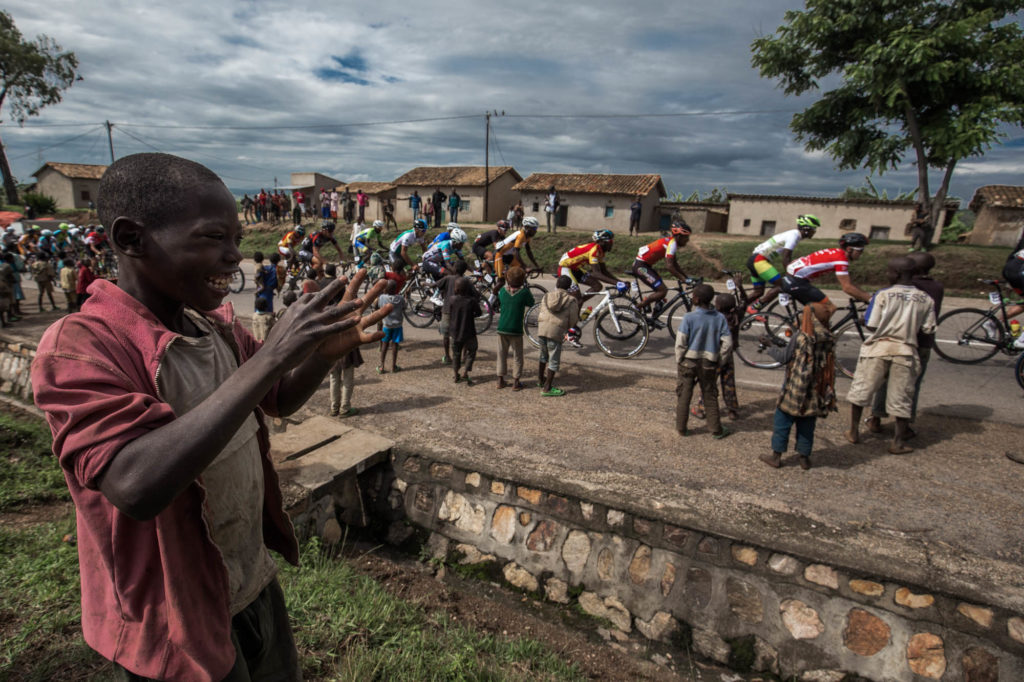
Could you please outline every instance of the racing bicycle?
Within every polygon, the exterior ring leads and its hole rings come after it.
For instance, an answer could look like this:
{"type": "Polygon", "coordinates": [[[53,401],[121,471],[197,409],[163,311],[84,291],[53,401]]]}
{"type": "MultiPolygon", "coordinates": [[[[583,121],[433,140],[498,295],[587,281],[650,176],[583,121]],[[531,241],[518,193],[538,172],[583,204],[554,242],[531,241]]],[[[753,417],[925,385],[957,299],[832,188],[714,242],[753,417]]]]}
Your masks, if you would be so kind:
{"type": "Polygon", "coordinates": [[[639,278],[633,275],[634,281],[630,289],[629,298],[633,305],[642,312],[648,325],[651,330],[667,329],[670,336],[674,342],[679,325],[683,316],[693,310],[692,293],[694,287],[703,282],[703,278],[694,279],[690,277],[686,282],[686,289],[683,282],[676,280],[675,285],[669,288],[669,296],[656,302],[646,309],[639,306],[644,297],[639,287],[639,278]]]}
{"type": "Polygon", "coordinates": [[[1017,354],[1018,350],[1013,348],[1016,338],[1012,332],[1006,310],[1008,299],[1004,299],[1001,280],[979,278],[979,282],[992,287],[989,298],[991,306],[987,311],[974,308],[961,308],[946,312],[939,319],[937,324],[935,351],[945,360],[959,364],[976,364],[988,359],[1001,351],[1009,355],[1017,354]]]}
{"type": "MultiPolygon", "coordinates": [[[[583,328],[592,323],[594,338],[601,350],[610,357],[623,359],[636,357],[646,348],[649,338],[649,328],[643,314],[630,303],[624,303],[613,286],[594,294],[600,299],[586,318],[581,318],[576,326],[582,335],[583,328]]],[[[524,329],[528,339],[535,347],[539,347],[538,322],[541,303],[537,303],[527,310],[524,319],[524,329]]]]}
{"type": "MultiPolygon", "coordinates": [[[[419,328],[425,328],[441,320],[442,307],[436,287],[433,280],[429,274],[416,270],[409,277],[401,292],[407,301],[404,313],[405,318],[413,326],[419,328]]],[[[493,317],[493,312],[487,300],[481,297],[479,301],[481,313],[475,320],[476,334],[482,334],[490,327],[493,317]]]]}

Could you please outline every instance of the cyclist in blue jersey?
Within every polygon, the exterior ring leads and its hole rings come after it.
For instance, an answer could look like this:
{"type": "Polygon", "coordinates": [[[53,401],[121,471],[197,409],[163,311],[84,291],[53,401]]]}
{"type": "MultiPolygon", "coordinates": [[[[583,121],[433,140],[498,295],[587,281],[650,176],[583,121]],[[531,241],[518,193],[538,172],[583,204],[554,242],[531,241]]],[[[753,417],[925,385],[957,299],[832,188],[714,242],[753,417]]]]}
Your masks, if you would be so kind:
{"type": "Polygon", "coordinates": [[[461,250],[467,238],[464,231],[457,227],[450,231],[450,239],[432,244],[424,253],[422,257],[422,269],[433,277],[436,281],[449,272],[454,272],[454,261],[464,259],[461,250]]]}

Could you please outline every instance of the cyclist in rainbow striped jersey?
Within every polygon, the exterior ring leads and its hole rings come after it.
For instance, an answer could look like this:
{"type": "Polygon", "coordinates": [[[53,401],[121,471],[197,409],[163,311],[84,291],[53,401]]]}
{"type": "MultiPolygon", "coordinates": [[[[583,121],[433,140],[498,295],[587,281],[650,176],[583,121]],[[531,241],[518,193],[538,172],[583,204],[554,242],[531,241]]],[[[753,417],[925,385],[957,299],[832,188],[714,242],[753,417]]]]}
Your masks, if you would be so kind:
{"type": "Polygon", "coordinates": [[[779,270],[785,271],[791,261],[793,252],[801,239],[812,237],[821,225],[820,219],[810,214],[798,215],[796,228],[772,236],[754,249],[746,264],[751,274],[752,291],[751,302],[747,312],[751,314],[756,313],[774,300],[780,290],[778,283],[782,275],[779,270]],[[781,261],[781,268],[776,268],[776,258],[781,261]],[[765,294],[766,284],[771,284],[772,288],[765,294]]]}

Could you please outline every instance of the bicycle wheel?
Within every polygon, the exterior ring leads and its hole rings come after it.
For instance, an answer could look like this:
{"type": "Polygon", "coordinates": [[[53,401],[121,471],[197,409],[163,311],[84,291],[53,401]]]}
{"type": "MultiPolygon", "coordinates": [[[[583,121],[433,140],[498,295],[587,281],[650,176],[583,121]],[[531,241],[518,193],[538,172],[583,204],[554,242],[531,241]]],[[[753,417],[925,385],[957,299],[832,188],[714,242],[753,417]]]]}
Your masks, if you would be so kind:
{"type": "Polygon", "coordinates": [[[418,328],[424,328],[429,326],[435,319],[435,305],[426,291],[420,287],[413,287],[408,290],[406,309],[405,307],[404,315],[411,325],[418,328]]]}
{"type": "Polygon", "coordinates": [[[482,299],[479,302],[482,313],[475,318],[475,328],[478,335],[485,333],[492,323],[493,313],[489,304],[486,300],[482,299]]]}
{"type": "Polygon", "coordinates": [[[647,323],[643,315],[633,307],[623,307],[613,306],[601,311],[595,320],[594,335],[598,345],[605,354],[614,358],[632,358],[644,351],[649,339],[649,331],[647,323]]]}
{"type": "Polygon", "coordinates": [[[1015,367],[1015,375],[1018,383],[1021,389],[1024,389],[1024,352],[1018,358],[1015,367]]]}
{"type": "Polygon", "coordinates": [[[233,278],[228,288],[233,293],[239,293],[244,289],[245,283],[245,276],[240,265],[238,265],[235,270],[233,278]]]}
{"type": "Polygon", "coordinates": [[[858,328],[855,322],[851,321],[843,325],[834,332],[835,344],[835,364],[837,373],[852,378],[857,365],[860,350],[867,333],[862,328],[858,328]]]}
{"type": "Polygon", "coordinates": [[[538,323],[540,304],[538,303],[528,309],[524,315],[524,331],[529,342],[535,347],[540,347],[540,343],[538,333],[538,323]]]}
{"type": "Polygon", "coordinates": [[[935,351],[947,361],[959,364],[972,364],[979,363],[994,356],[1003,345],[1005,331],[1000,321],[986,311],[965,308],[951,311],[943,315],[937,323],[935,351]]]}
{"type": "Polygon", "coordinates": [[[776,313],[762,312],[755,315],[748,315],[740,322],[735,352],[742,362],[749,366],[762,369],[774,369],[780,367],[782,363],[774,359],[768,351],[768,345],[762,342],[762,337],[767,337],[774,345],[783,346],[787,344],[793,331],[789,326],[787,318],[776,313]]]}
{"type": "Polygon", "coordinates": [[[674,343],[677,331],[683,317],[689,310],[686,306],[684,301],[680,299],[668,310],[663,314],[662,318],[674,343]]]}
{"type": "Polygon", "coordinates": [[[535,284],[529,284],[528,288],[531,292],[536,302],[539,303],[540,301],[548,291],[545,287],[535,284]]]}

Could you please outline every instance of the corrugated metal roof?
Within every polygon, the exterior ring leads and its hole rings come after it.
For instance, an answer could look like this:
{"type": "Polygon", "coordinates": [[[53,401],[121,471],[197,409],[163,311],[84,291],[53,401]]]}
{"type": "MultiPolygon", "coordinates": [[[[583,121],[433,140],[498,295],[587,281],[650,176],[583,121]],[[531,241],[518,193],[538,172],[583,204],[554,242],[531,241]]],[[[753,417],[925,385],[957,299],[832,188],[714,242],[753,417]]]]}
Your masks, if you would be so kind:
{"type": "MultiPolygon", "coordinates": [[[[858,205],[884,205],[913,207],[917,200],[898,200],[862,198],[818,197],[808,196],[786,195],[741,194],[729,192],[728,197],[730,201],[737,199],[756,201],[793,201],[807,203],[834,203],[858,205]]],[[[946,207],[952,209],[958,208],[960,204],[959,200],[953,199],[946,199],[946,207]]]]}
{"type": "MultiPolygon", "coordinates": [[[[438,187],[483,186],[485,182],[485,168],[481,166],[449,166],[445,167],[418,167],[395,179],[392,184],[396,186],[438,187]]],[[[523,179],[512,166],[491,166],[489,170],[489,178],[492,183],[499,177],[507,173],[511,172],[518,182],[523,179]]]]}
{"type": "Polygon", "coordinates": [[[512,191],[546,191],[553,185],[559,193],[572,193],[630,195],[646,195],[656,188],[661,198],[667,195],[659,174],[631,175],[599,174],[575,174],[533,173],[526,179],[512,187],[512,191]]]}
{"type": "Polygon", "coordinates": [[[978,188],[969,205],[970,210],[977,211],[984,205],[1000,208],[1024,208],[1024,186],[991,185],[978,188]]]}
{"type": "Polygon", "coordinates": [[[69,178],[80,179],[100,179],[107,169],[107,165],[75,164],[71,163],[51,162],[47,162],[34,173],[32,177],[38,177],[43,170],[50,168],[69,178]]]}
{"type": "Polygon", "coordinates": [[[365,194],[374,195],[382,193],[390,190],[395,189],[395,184],[388,182],[373,181],[361,182],[355,181],[353,182],[339,184],[335,189],[340,192],[344,191],[345,187],[349,187],[350,192],[354,194],[362,189],[365,194]]]}

